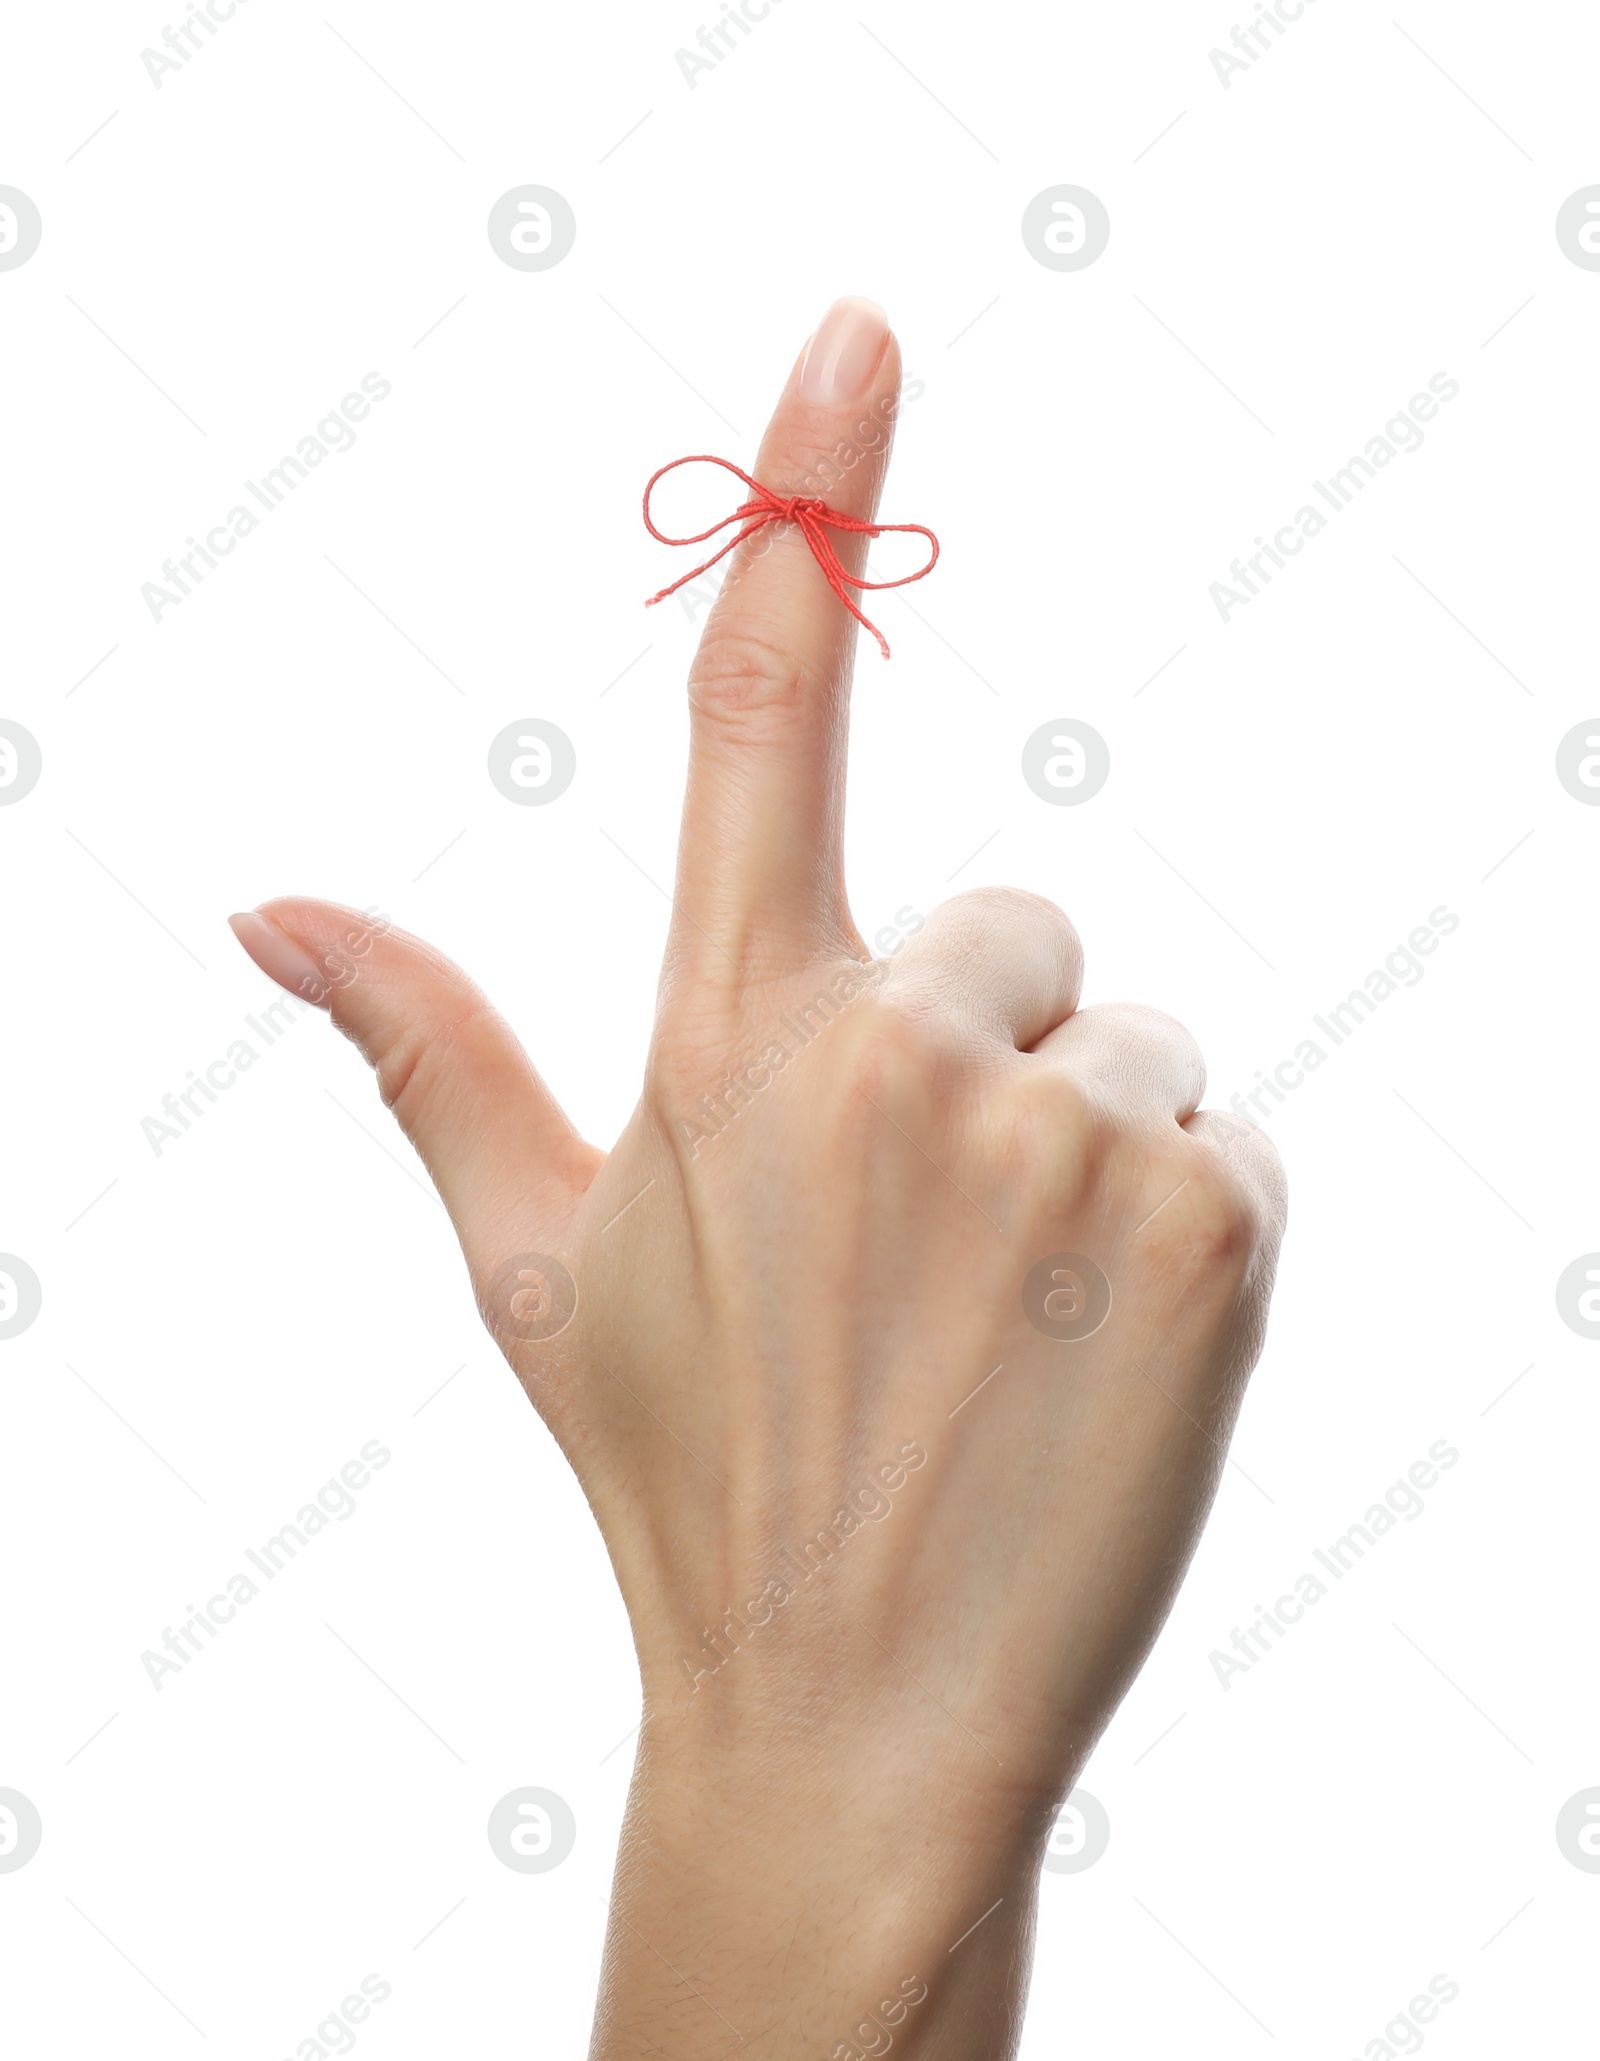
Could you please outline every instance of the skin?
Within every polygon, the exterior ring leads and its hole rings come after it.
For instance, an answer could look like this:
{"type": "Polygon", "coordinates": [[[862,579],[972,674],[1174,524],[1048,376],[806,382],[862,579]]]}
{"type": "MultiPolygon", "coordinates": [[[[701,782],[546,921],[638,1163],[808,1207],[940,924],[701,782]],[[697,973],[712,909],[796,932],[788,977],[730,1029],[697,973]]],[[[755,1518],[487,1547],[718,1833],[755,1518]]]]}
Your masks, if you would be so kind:
{"type": "MultiPolygon", "coordinates": [[[[592,2058],[902,2054],[988,2061],[1014,2053],[1024,2004],[1039,1865],[1059,1804],[1151,1646],[1196,1543],[1262,1331],[1284,1216],[1282,1172],[1261,1134],[1198,1107],[1204,1071],[1195,1043],[1171,1018],[1130,1004],[1078,1008],[1083,953],[1068,917],[1033,894],[988,888],[948,902],[888,961],[874,963],[845,900],[842,841],[849,680],[856,634],[794,528],[783,525],[740,549],[689,677],[692,740],[674,912],[640,1103],[609,1156],[578,1138],[507,1026],[463,974],[419,941],[317,900],[280,899],[236,926],[258,964],[318,999],[365,1054],[454,1219],[488,1325],[579,1476],[608,1546],[637,1642],[645,1715],[616,1878],[592,2058]],[[1089,1337],[1049,1336],[1024,1307],[1030,1270],[1059,1255],[1086,1255],[1111,1287],[1111,1312],[1089,1337]],[[560,1322],[562,1269],[576,1287],[576,1314],[560,1322]]],[[[762,481],[868,517],[878,505],[888,446],[900,357],[888,331],[863,402],[810,400],[792,372],[753,469],[762,481]]],[[[1031,1291],[1034,1316],[1070,1317],[1080,1291],[1064,1278],[1031,1291]]],[[[838,538],[846,567],[861,572],[860,539],[838,538]]]]}

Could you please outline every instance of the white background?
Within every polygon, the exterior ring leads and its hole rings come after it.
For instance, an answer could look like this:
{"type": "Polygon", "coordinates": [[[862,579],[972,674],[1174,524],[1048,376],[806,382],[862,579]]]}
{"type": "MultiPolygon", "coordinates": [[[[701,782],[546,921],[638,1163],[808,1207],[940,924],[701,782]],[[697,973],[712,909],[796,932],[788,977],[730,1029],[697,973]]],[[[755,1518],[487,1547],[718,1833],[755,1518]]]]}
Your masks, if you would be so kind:
{"type": "Polygon", "coordinates": [[[1558,1317],[1556,1277],[1595,1246],[1593,811],[1556,782],[1556,744],[1600,705],[1591,647],[1599,280],[1557,249],[1557,206],[1593,180],[1598,23],[1582,9],[1323,0],[1225,89],[1207,58],[1234,16],[1196,4],[949,11],[788,0],[692,90],[674,60],[701,17],[669,6],[431,8],[252,0],[158,91],[139,59],[163,15],[94,1],[15,13],[0,96],[1,173],[42,211],[40,251],[2,274],[6,715],[39,738],[45,776],[0,822],[5,881],[7,1126],[0,1242],[41,1276],[43,1315],[0,1349],[0,1543],[9,1594],[0,1780],[38,1805],[45,1841],[0,1887],[8,2033],[30,2056],[289,2055],[368,1972],[393,1986],[359,2037],[383,2057],[582,2051],[638,1704],[624,1618],[582,1497],[477,1321],[451,1231],[352,1050],[308,1017],[159,1156],[140,1127],[271,998],[222,919],[279,891],[374,904],[464,962],[506,1010],[586,1134],[608,1142],[630,1110],[649,1024],[684,759],[688,613],[639,603],[686,565],[645,536],[637,496],[658,463],[706,449],[745,463],[794,352],[836,292],[881,299],[925,392],[904,410],[884,516],[932,525],[946,554],[933,580],[873,607],[896,653],[860,652],[852,766],[851,885],[864,931],[988,880],[1026,884],[1070,909],[1088,948],[1088,997],[1163,1005],[1201,1038],[1217,1103],[1250,1086],[1441,904],[1459,929],[1269,1120],[1292,1177],[1292,1220],[1269,1339],[1209,1531],[1156,1654],[1083,1775],[1113,1830],[1091,1871],[1045,1877],[1026,2054],[1361,2056],[1437,1973],[1460,1985],[1425,2037],[1441,2057],[1588,2051],[1582,1969],[1600,1888],[1557,1850],[1555,1812],[1600,1777],[1592,1651],[1597,1350],[1558,1317]],[[159,1693],[139,1659],[371,1438],[394,1456],[337,1523],[159,1693]],[[392,395],[200,588],[154,623],[139,590],[373,370],[392,395]],[[1207,592],[1440,371],[1460,395],[1266,591],[1223,624],[1207,592]],[[1441,1438],[1460,1461],[1267,1658],[1223,1690],[1208,1659],[1441,1438]],[[485,778],[487,740],[527,715],[569,732],[579,775],[556,806],[513,808],[485,778]],[[484,234],[490,204],[526,181],[556,187],[577,213],[573,254],[536,275],[502,265],[484,234]],[[1102,731],[1113,771],[1091,804],[1049,808],[1020,779],[1023,739],[1065,715],[1102,731]],[[578,1846],[554,1873],[510,1873],[483,1836],[494,1800],[531,1783],[571,1802],[578,1846]],[[1112,241],[1090,270],[1048,271],[1022,245],[1024,205],[1064,181],[1104,199],[1112,241]]]}

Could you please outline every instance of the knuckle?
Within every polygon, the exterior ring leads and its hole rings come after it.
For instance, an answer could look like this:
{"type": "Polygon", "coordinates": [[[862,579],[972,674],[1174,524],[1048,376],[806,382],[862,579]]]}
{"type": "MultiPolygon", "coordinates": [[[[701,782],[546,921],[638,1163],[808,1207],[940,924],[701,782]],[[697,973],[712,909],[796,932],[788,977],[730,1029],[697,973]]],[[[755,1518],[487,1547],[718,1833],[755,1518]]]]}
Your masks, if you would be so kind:
{"type": "Polygon", "coordinates": [[[1206,1071],[1204,1056],[1196,1039],[1181,1022],[1159,1009],[1133,1002],[1107,1002],[1080,1009],[1070,1021],[1078,1027],[1073,1035],[1086,1037],[1100,1063],[1115,1066],[1125,1080],[1141,1080],[1164,1096],[1176,1092],[1191,1109],[1205,1089],[1206,1071]]]}
{"type": "Polygon", "coordinates": [[[1223,1284],[1236,1287],[1248,1270],[1260,1240],[1262,1221],[1257,1195],[1239,1171],[1202,1143],[1184,1136],[1183,1145],[1159,1154],[1143,1192],[1149,1248],[1168,1274],[1187,1285],[1223,1284]]]}
{"type": "Polygon", "coordinates": [[[1026,889],[1005,885],[988,885],[966,891],[940,906],[939,919],[961,931],[983,936],[997,925],[1009,929],[1023,928],[1056,941],[1072,954],[1081,950],[1077,929],[1065,911],[1051,899],[1026,889]]]}
{"type": "Polygon", "coordinates": [[[451,1091],[452,1082],[462,1073],[461,1059],[494,1014],[488,1002],[481,997],[452,1019],[401,1023],[381,1046],[368,1052],[383,1103],[409,1132],[421,1112],[451,1091]]]}
{"type": "Polygon", "coordinates": [[[772,718],[794,717],[812,701],[812,686],[804,667],[790,650],[754,631],[709,628],[699,648],[689,679],[689,699],[692,714],[729,730],[735,736],[755,723],[769,729],[772,718]]]}
{"type": "Polygon", "coordinates": [[[1060,906],[1048,898],[1031,890],[1006,884],[988,884],[967,890],[951,899],[945,906],[972,912],[976,918],[988,913],[1036,916],[1066,925],[1070,921],[1060,906]]]}
{"type": "Polygon", "coordinates": [[[1288,1178],[1277,1147],[1265,1129],[1216,1111],[1200,1111],[1189,1132],[1197,1148],[1240,1180],[1252,1194],[1265,1224],[1280,1236],[1287,1216],[1288,1178]]]}
{"type": "Polygon", "coordinates": [[[1226,1163],[1254,1194],[1264,1225],[1279,1240],[1289,1214],[1289,1176],[1276,1148],[1260,1125],[1246,1125],[1242,1137],[1223,1142],[1209,1126],[1202,1133],[1202,1143],[1211,1155],[1226,1163]]]}
{"type": "Polygon", "coordinates": [[[1239,1157],[1242,1165],[1254,1174],[1259,1183],[1281,1208],[1287,1201],[1287,1173],[1277,1147],[1264,1130],[1257,1129],[1249,1132],[1239,1145],[1239,1157]]]}
{"type": "Polygon", "coordinates": [[[1023,1199],[1029,1215],[1049,1223],[1062,1223],[1082,1214],[1103,1183],[1122,1130],[1115,1112],[1095,1081],[1052,1068],[1027,1069],[1015,1074],[1005,1088],[1002,1145],[1010,1184],[1023,1199]]]}
{"type": "Polygon", "coordinates": [[[967,1044],[958,1027],[942,1010],[904,991],[880,987],[860,1012],[857,1031],[850,1043],[845,1084],[852,1094],[892,1103],[949,1094],[967,1059],[967,1044]]]}
{"type": "Polygon", "coordinates": [[[970,891],[942,905],[930,921],[927,935],[945,978],[953,985],[985,990],[998,975],[1007,987],[1054,1002],[1050,1020],[1059,1020],[1076,996],[1082,977],[1083,949],[1075,925],[1057,904],[1030,891],[1006,886],[989,886],[970,891]]]}
{"type": "Polygon", "coordinates": [[[1243,1274],[1254,1254],[1260,1226],[1257,1204],[1252,1193],[1232,1170],[1209,1163],[1205,1174],[1194,1184],[1195,1201],[1191,1216],[1190,1245],[1205,1266],[1243,1274]]]}
{"type": "Polygon", "coordinates": [[[1185,1025],[1164,1011],[1143,1003],[1113,1001],[1095,1004],[1079,1013],[1138,1042],[1165,1044],[1199,1058],[1199,1046],[1185,1025]]]}

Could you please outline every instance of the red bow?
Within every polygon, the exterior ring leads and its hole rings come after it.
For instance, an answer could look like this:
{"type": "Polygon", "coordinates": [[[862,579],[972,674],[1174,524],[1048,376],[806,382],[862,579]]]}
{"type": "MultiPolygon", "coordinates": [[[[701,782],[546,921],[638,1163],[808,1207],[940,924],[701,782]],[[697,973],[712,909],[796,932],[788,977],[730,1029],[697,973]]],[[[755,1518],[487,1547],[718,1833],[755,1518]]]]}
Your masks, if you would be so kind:
{"type": "Polygon", "coordinates": [[[880,590],[910,584],[926,576],[936,564],[940,547],[932,531],[918,524],[877,524],[839,512],[820,499],[806,496],[781,497],[726,460],[705,454],[681,458],[659,469],[648,482],[643,499],[644,520],[653,537],[668,545],[685,546],[705,541],[735,522],[744,525],[714,556],[649,599],[645,606],[655,605],[703,573],[770,522],[793,522],[799,527],[831,588],[847,610],[874,635],[886,659],[890,649],[881,632],[859,610],[846,588],[880,590]],[[733,473],[750,488],[752,497],[721,522],[694,536],[673,539],[657,529],[650,516],[650,495],[658,481],[677,466],[701,462],[716,464],[733,473]],[[856,578],[845,570],[827,533],[829,528],[875,538],[889,532],[914,532],[927,538],[932,550],[926,565],[902,579],[876,582],[856,578]]]}

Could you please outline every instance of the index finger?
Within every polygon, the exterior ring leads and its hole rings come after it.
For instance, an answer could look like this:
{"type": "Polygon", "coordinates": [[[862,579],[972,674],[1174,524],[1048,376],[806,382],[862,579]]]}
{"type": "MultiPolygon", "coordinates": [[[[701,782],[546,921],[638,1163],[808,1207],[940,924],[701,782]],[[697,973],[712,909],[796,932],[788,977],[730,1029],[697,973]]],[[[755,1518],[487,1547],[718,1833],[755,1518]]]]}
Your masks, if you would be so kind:
{"type": "MultiPolygon", "coordinates": [[[[723,985],[755,957],[767,971],[846,945],[858,949],[843,886],[842,841],[848,694],[858,623],[836,596],[797,523],[775,521],[738,546],[688,677],[692,744],[679,857],[673,953],[723,985]]],[[[851,297],[834,303],[795,364],[763,440],[752,476],[780,497],[813,496],[852,518],[873,518],[886,471],[900,384],[900,355],[881,307],[851,297]]],[[[845,573],[863,576],[868,539],[858,533],[827,530],[845,573]]]]}

